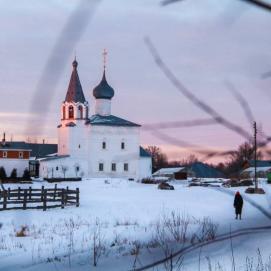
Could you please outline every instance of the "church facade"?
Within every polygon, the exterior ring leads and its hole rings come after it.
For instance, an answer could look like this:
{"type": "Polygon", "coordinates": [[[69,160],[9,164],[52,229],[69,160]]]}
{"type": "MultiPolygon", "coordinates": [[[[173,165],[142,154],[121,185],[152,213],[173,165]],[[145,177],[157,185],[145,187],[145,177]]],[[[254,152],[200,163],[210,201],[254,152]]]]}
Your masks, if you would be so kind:
{"type": "Polygon", "coordinates": [[[48,178],[103,177],[139,179],[150,176],[152,172],[152,161],[150,156],[140,145],[140,125],[118,117],[111,114],[111,103],[114,96],[114,89],[107,82],[104,69],[102,80],[93,90],[93,95],[95,99],[95,105],[94,114],[90,115],[90,111],[89,104],[85,98],[77,70],[78,63],[75,59],[72,64],[73,68],[65,100],[61,106],[61,120],[58,126],[58,152],[39,159],[40,167],[39,166],[40,177],[48,178]]]}

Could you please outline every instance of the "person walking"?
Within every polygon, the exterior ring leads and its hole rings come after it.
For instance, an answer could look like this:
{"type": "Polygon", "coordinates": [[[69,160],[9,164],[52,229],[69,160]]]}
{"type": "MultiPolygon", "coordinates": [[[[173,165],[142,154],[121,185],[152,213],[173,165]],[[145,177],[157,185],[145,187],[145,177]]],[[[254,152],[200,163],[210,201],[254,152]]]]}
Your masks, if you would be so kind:
{"type": "Polygon", "coordinates": [[[235,195],[234,201],[234,205],[233,203],[235,209],[236,219],[238,219],[238,215],[240,220],[241,220],[241,217],[243,205],[243,199],[239,191],[237,191],[235,195]]]}

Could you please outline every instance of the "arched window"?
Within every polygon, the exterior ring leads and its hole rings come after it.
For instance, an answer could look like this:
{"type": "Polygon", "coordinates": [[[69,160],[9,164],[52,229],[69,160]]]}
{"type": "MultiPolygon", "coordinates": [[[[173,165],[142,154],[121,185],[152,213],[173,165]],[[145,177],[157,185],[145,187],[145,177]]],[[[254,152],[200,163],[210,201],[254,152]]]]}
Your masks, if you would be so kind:
{"type": "Polygon", "coordinates": [[[79,114],[79,118],[82,119],[83,119],[83,108],[80,104],[78,108],[79,114]]]}
{"type": "Polygon", "coordinates": [[[69,119],[73,119],[74,117],[74,109],[72,105],[70,106],[69,107],[69,119]]]}
{"type": "Polygon", "coordinates": [[[64,105],[62,108],[62,119],[66,119],[66,109],[64,105]]]}

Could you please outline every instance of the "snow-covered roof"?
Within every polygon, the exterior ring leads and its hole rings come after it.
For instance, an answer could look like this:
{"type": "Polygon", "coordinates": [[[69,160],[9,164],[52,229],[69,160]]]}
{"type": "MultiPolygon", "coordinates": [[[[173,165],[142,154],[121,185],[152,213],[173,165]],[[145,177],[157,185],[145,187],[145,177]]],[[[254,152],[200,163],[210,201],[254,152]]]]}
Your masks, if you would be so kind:
{"type": "Polygon", "coordinates": [[[92,125],[97,125],[116,126],[127,126],[133,127],[137,127],[141,126],[137,124],[121,118],[117,117],[113,115],[106,116],[102,116],[97,114],[96,115],[92,115],[88,121],[87,120],[87,124],[89,123],[92,125]]]}
{"type": "Polygon", "coordinates": [[[175,167],[173,168],[162,168],[157,171],[154,173],[153,174],[154,176],[168,174],[173,174],[181,171],[185,169],[185,167],[175,167]]]}
{"type": "Polygon", "coordinates": [[[38,159],[40,161],[46,161],[60,159],[66,158],[70,156],[71,155],[55,155],[53,156],[48,156],[38,159]]]}
{"type": "MultiPolygon", "coordinates": [[[[256,170],[256,172],[266,172],[270,171],[271,173],[271,166],[267,167],[257,167],[256,170]]],[[[250,167],[242,171],[242,173],[248,172],[249,173],[253,172],[252,173],[255,171],[255,168],[254,167],[250,167]]]]}

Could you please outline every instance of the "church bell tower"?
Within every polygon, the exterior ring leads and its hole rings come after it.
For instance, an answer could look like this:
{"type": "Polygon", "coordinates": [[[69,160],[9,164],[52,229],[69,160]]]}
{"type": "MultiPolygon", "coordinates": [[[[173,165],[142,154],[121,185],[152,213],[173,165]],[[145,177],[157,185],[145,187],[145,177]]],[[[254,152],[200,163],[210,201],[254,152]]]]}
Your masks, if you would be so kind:
{"type": "Polygon", "coordinates": [[[88,119],[89,110],[88,103],[85,98],[77,70],[78,64],[76,58],[72,63],[73,68],[68,88],[65,99],[61,106],[61,123],[58,127],[58,155],[70,155],[74,153],[80,153],[79,149],[83,147],[84,141],[82,137],[86,128],[85,124],[88,119]]]}

